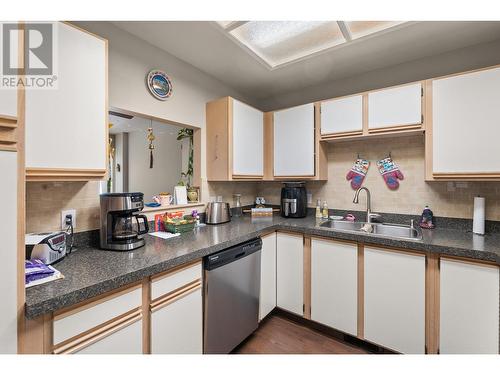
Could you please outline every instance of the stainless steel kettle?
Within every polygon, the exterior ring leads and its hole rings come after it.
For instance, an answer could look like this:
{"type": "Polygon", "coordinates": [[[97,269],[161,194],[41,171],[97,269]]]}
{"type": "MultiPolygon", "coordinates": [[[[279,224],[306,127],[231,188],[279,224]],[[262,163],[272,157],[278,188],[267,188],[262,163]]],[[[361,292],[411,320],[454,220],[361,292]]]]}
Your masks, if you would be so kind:
{"type": "Polygon", "coordinates": [[[229,203],[225,202],[210,202],[207,204],[206,215],[206,224],[219,224],[229,222],[231,219],[230,207],[229,203]]]}

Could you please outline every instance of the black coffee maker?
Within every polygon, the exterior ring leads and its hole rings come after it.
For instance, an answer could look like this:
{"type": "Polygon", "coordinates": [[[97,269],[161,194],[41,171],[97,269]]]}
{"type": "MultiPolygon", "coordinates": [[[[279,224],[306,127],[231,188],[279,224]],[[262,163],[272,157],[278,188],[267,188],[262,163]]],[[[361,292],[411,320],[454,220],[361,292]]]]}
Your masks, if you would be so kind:
{"type": "Polygon", "coordinates": [[[307,194],[305,186],[305,182],[285,182],[282,188],[281,193],[281,216],[289,218],[299,218],[306,217],[307,213],[307,194]]]}

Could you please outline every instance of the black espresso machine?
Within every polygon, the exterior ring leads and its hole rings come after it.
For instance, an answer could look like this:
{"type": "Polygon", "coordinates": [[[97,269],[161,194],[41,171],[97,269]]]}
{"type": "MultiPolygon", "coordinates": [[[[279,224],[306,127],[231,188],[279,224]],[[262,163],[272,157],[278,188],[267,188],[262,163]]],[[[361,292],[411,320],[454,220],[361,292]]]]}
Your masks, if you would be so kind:
{"type": "Polygon", "coordinates": [[[281,192],[281,216],[289,218],[299,218],[306,217],[307,213],[307,194],[305,186],[305,182],[284,182],[281,192]]]}
{"type": "Polygon", "coordinates": [[[100,231],[100,247],[103,249],[117,250],[124,251],[136,249],[144,245],[145,241],[143,237],[149,230],[147,216],[137,213],[144,208],[143,193],[137,192],[133,193],[109,193],[100,195],[100,218],[101,222],[100,231]]]}

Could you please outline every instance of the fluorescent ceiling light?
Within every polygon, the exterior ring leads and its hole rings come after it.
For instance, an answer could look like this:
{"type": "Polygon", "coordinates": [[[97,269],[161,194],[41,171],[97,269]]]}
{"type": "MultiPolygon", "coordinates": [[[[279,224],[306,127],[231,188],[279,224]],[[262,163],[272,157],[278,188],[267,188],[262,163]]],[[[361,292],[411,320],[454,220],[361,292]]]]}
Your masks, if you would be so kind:
{"type": "Polygon", "coordinates": [[[373,34],[400,24],[402,22],[386,21],[285,21],[216,21],[230,35],[256,55],[270,67],[274,68],[312,55],[338,45],[348,43],[353,39],[357,39],[367,35],[373,34]]]}

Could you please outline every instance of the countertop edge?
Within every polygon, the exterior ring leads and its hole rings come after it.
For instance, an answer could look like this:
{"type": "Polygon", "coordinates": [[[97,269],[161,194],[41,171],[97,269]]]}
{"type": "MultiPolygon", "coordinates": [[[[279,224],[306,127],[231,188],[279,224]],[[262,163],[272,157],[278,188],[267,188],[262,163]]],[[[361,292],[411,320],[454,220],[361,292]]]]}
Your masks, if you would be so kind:
{"type": "Polygon", "coordinates": [[[72,292],[32,304],[25,304],[25,315],[27,319],[32,319],[84,301],[114,290],[123,286],[139,282],[143,279],[181,265],[201,259],[206,256],[248,240],[274,231],[281,230],[325,238],[337,239],[362,243],[369,245],[384,246],[419,251],[426,254],[435,253],[447,256],[458,257],[500,264],[500,256],[495,253],[470,249],[466,249],[407,240],[393,239],[382,237],[377,237],[355,233],[342,232],[325,228],[313,227],[282,222],[271,224],[267,227],[249,232],[236,238],[209,247],[197,249],[190,253],[138,270],[79,289],[72,292]]]}

